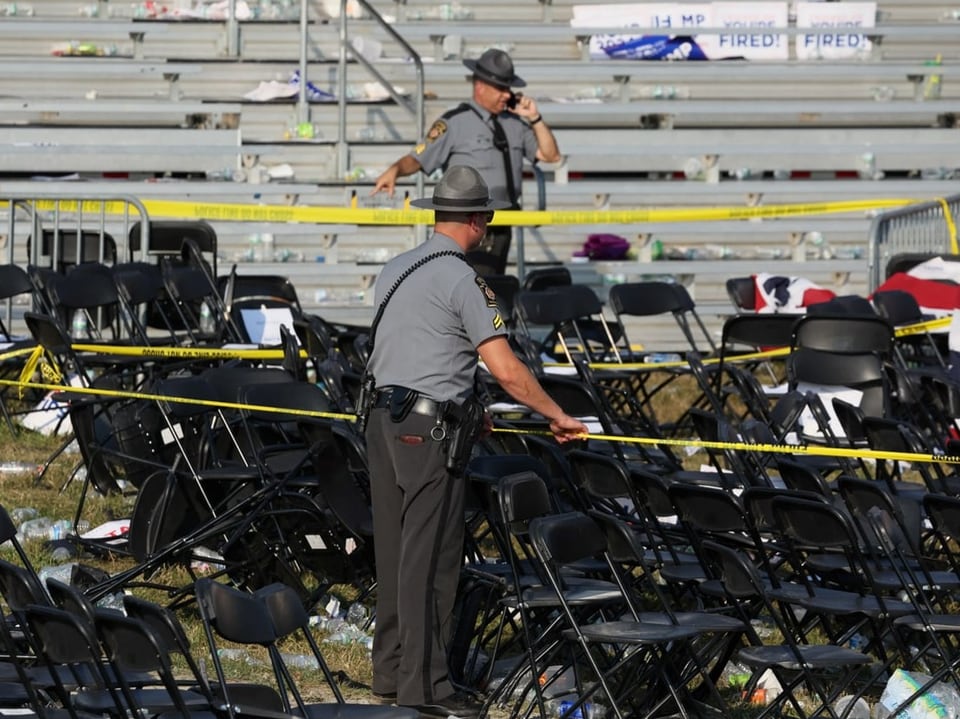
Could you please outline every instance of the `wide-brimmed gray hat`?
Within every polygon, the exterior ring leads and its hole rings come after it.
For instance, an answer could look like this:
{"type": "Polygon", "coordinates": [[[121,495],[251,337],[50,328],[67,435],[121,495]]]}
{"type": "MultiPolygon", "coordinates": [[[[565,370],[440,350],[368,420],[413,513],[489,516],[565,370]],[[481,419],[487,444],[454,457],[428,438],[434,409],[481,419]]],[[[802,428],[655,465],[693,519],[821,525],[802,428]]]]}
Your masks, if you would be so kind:
{"type": "Polygon", "coordinates": [[[485,51],[478,60],[467,59],[462,62],[467,68],[471,70],[474,76],[489,83],[505,87],[526,87],[526,82],[515,74],[513,62],[508,54],[501,50],[492,48],[485,51]]]}
{"type": "Polygon", "coordinates": [[[477,170],[468,166],[454,166],[449,168],[435,187],[432,198],[424,198],[412,201],[411,205],[419,208],[453,212],[478,212],[505,209],[511,206],[509,202],[491,199],[486,183],[477,170]]]}

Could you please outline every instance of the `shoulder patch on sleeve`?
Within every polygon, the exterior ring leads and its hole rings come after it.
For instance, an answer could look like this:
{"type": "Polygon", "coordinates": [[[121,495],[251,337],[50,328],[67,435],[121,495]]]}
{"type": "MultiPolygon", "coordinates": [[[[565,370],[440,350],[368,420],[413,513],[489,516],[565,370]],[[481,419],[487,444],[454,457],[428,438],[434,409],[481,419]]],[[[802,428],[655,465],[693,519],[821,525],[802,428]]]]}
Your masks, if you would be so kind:
{"type": "Polygon", "coordinates": [[[500,330],[504,326],[504,322],[501,315],[499,311],[497,311],[492,321],[493,326],[496,330],[500,330]]]}
{"type": "Polygon", "coordinates": [[[491,308],[497,308],[498,305],[496,296],[494,292],[480,275],[475,275],[475,281],[485,298],[486,305],[491,308]]]}
{"type": "Polygon", "coordinates": [[[436,120],[430,128],[426,136],[426,142],[430,143],[434,142],[444,135],[448,128],[446,122],[442,120],[436,120]]]}

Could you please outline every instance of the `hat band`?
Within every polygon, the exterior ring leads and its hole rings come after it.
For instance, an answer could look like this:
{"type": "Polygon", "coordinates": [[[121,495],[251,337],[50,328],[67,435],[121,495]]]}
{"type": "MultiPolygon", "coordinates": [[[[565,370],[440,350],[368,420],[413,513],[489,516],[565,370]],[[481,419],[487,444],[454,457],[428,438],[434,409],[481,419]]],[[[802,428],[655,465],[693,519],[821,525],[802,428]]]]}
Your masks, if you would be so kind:
{"type": "MultiPolygon", "coordinates": [[[[471,204],[481,201],[478,199],[472,199],[466,198],[461,200],[450,198],[434,197],[432,204],[455,207],[460,207],[466,204],[471,204]]],[[[490,203],[490,198],[488,197],[482,200],[484,206],[490,203]]]]}

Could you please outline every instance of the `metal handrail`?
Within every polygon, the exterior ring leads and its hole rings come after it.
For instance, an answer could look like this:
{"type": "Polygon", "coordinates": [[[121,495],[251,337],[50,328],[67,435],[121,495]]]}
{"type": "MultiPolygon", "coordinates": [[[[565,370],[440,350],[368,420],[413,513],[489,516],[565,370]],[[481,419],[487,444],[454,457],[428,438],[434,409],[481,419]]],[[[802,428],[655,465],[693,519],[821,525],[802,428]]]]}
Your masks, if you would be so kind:
{"type": "MultiPolygon", "coordinates": [[[[424,87],[425,87],[423,61],[411,45],[365,0],[357,0],[358,4],[408,53],[414,64],[416,76],[415,87],[415,96],[411,108],[409,103],[402,101],[392,84],[356,51],[348,36],[347,0],[340,0],[338,83],[339,90],[338,95],[338,147],[337,168],[339,176],[344,177],[349,161],[348,152],[349,148],[346,135],[347,115],[347,100],[346,96],[347,76],[347,52],[348,48],[353,52],[354,58],[376,77],[387,90],[391,97],[415,116],[418,140],[424,136],[425,126],[424,87]]],[[[422,195],[424,183],[423,173],[418,173],[416,180],[418,195],[422,195]]]]}

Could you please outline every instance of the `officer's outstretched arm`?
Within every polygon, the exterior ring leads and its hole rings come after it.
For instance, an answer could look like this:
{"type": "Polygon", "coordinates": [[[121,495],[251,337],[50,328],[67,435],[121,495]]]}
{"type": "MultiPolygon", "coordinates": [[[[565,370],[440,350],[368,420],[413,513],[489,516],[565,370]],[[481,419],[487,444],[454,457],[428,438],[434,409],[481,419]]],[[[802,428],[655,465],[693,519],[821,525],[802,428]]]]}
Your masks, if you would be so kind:
{"type": "Polygon", "coordinates": [[[566,414],[560,407],[544,390],[530,370],[516,357],[504,336],[498,336],[489,339],[479,345],[478,351],[487,368],[506,392],[518,402],[527,406],[550,420],[550,427],[558,441],[563,442],[588,433],[587,427],[581,422],[566,414]]]}

